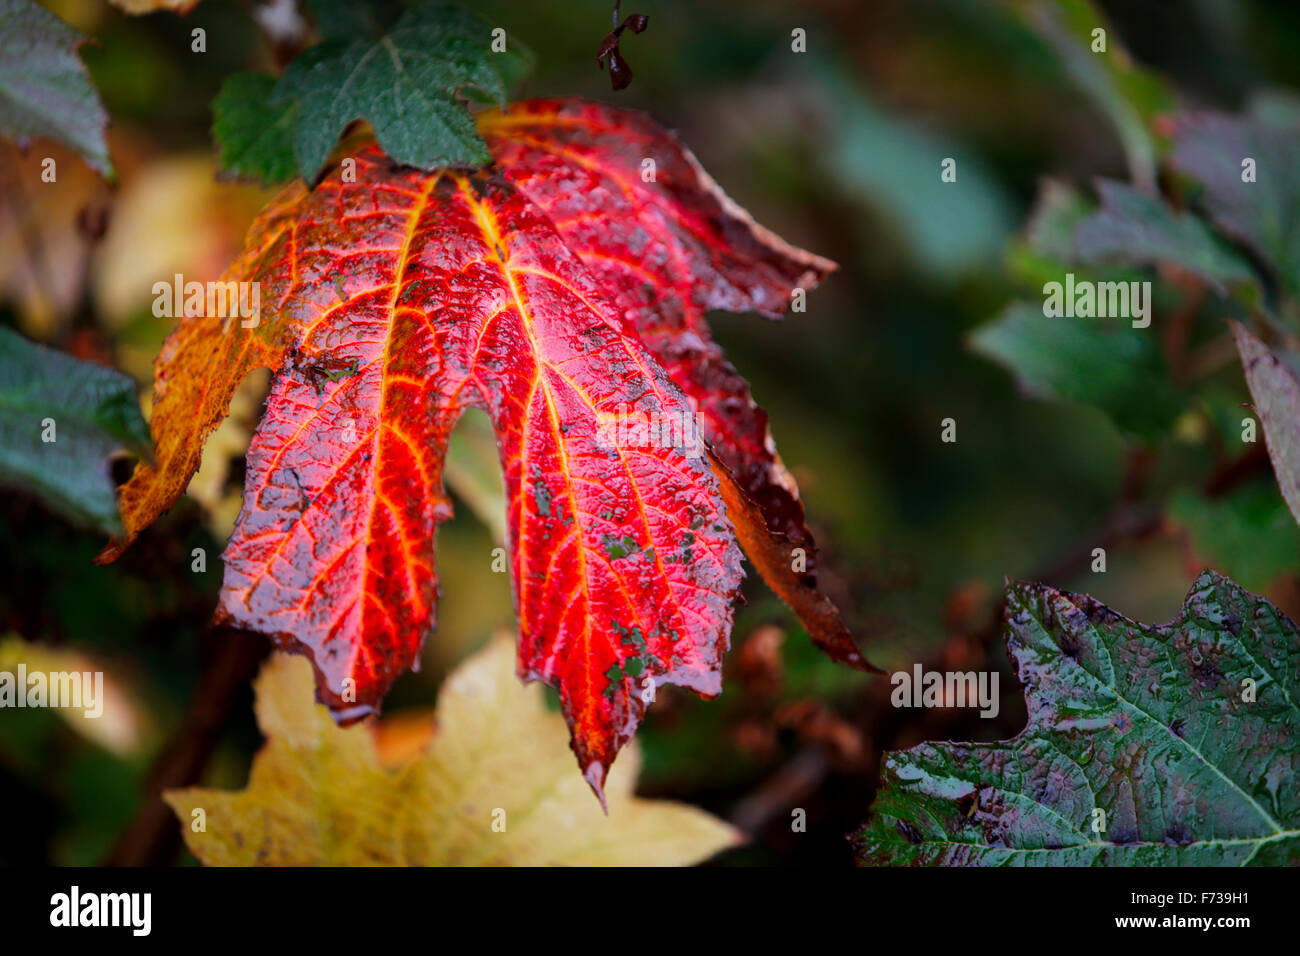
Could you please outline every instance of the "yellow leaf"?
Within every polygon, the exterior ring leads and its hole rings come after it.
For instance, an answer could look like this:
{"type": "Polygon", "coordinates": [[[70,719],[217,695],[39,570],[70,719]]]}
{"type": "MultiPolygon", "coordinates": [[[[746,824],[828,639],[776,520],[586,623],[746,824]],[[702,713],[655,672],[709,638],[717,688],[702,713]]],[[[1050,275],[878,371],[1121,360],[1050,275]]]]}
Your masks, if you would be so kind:
{"type": "Polygon", "coordinates": [[[256,681],[256,716],[269,741],[254,760],[247,789],[233,792],[195,788],[168,792],[164,797],[178,816],[189,848],[208,865],[681,865],[699,862],[740,841],[739,831],[697,809],[674,802],[636,798],[633,793],[640,755],[634,745],[625,750],[607,782],[608,816],[592,798],[583,777],[574,774],[563,717],[546,709],[540,684],[521,686],[514,673],[514,642],[500,637],[459,667],[442,686],[436,713],[437,730],[422,753],[397,769],[380,764],[373,728],[362,724],[340,730],[324,708],[314,703],[311,667],[304,658],[276,654],[256,681]]]}

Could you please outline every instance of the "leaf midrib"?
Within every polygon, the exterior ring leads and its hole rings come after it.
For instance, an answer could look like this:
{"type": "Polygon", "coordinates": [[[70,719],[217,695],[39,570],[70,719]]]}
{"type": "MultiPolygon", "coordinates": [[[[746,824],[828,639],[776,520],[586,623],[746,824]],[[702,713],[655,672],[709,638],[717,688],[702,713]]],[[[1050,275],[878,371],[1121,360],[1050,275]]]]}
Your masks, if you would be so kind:
{"type": "MultiPolygon", "coordinates": [[[[1123,696],[1117,686],[1107,684],[1080,663],[1073,661],[1075,668],[1089,679],[1097,689],[1105,691],[1117,701],[1159,728],[1212,771],[1255,810],[1266,824],[1272,828],[1274,835],[1285,832],[1280,824],[1249,794],[1235,781],[1228,777],[1220,767],[1209,759],[1186,738],[1174,733],[1172,729],[1134,702],[1123,696]]],[[[1060,650],[1047,625],[1035,615],[1031,615],[1032,620],[1044,633],[1053,647],[1060,650]]],[[[1110,649],[1090,621],[1089,630],[1098,646],[1105,649],[1109,665],[1110,649]]],[[[1060,597],[1087,619],[1086,611],[1062,593],[1060,597]]],[[[1059,653],[1058,660],[1065,660],[1064,655],[1059,653]]],[[[1140,628],[1144,633],[1148,628],[1140,628]]]]}

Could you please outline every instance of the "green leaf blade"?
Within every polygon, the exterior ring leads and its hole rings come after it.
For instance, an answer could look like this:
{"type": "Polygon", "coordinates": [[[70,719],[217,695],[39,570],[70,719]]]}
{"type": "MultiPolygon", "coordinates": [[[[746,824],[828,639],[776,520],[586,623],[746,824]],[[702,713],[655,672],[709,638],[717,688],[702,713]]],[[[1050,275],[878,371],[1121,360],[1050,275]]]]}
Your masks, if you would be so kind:
{"type": "Polygon", "coordinates": [[[108,467],[109,457],[122,449],[145,457],[153,447],[148,427],[141,416],[134,382],[122,373],[37,345],[6,329],[0,328],[0,484],[31,492],[52,509],[74,522],[112,534],[122,531],[115,489],[108,467]],[[42,440],[46,419],[53,419],[53,441],[42,440]]]}
{"type": "Polygon", "coordinates": [[[1152,442],[1162,439],[1185,406],[1166,374],[1158,343],[1148,330],[1134,329],[1128,321],[1044,316],[1041,308],[1027,303],[1012,303],[999,317],[975,330],[969,340],[972,349],[1011,370],[1023,390],[1031,396],[1095,406],[1107,414],[1124,434],[1152,442]]]}
{"type": "Polygon", "coordinates": [[[1210,231],[1203,221],[1187,213],[1178,213],[1154,197],[1121,183],[1102,180],[1097,184],[1103,207],[1079,223],[1075,233],[1075,243],[1080,262],[1091,265],[1123,265],[1148,266],[1163,263],[1173,264],[1204,279],[1221,292],[1234,285],[1254,281],[1254,274],[1247,262],[1210,231]]]}
{"type": "Polygon", "coordinates": [[[1143,626],[1127,619],[1089,597],[1034,584],[1011,583],[1007,592],[1007,643],[1026,691],[1029,719],[1025,730],[1012,740],[990,744],[930,743],[887,756],[872,819],[854,837],[860,863],[927,865],[1254,865],[1300,862],[1300,796],[1294,783],[1300,766],[1300,630],[1274,606],[1209,570],[1194,583],[1178,617],[1166,626],[1143,626]],[[1244,692],[1254,681],[1255,699],[1244,692]]]}
{"type": "Polygon", "coordinates": [[[23,145],[33,138],[51,139],[76,151],[96,171],[110,180],[114,175],[105,135],[108,116],[76,51],[86,38],[31,0],[0,0],[0,131],[23,145]]]}
{"type": "Polygon", "coordinates": [[[229,76],[213,103],[213,135],[220,148],[220,164],[224,173],[233,177],[253,179],[268,183],[277,183],[292,179],[296,171],[293,154],[292,132],[297,113],[297,104],[292,102],[274,103],[271,98],[277,79],[265,74],[241,73],[229,76]]]}
{"type": "Polygon", "coordinates": [[[482,20],[458,8],[437,5],[416,7],[399,19],[389,32],[378,39],[331,39],[311,49],[291,63],[274,90],[274,103],[298,102],[299,110],[294,124],[293,151],[302,176],[310,183],[323,167],[340,134],[357,118],[369,121],[382,148],[395,162],[429,170],[450,165],[479,166],[491,159],[485,143],[478,134],[472,117],[457,96],[469,96],[504,106],[510,86],[528,70],[532,55],[509,39],[504,52],[492,51],[492,29],[482,20]]]}

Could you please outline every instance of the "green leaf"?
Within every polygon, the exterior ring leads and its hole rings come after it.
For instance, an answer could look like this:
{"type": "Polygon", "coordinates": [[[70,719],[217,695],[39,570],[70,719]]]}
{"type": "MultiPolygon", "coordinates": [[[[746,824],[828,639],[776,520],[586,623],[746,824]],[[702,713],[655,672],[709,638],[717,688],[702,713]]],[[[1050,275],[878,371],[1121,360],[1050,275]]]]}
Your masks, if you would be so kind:
{"type": "Polygon", "coordinates": [[[291,101],[277,104],[270,101],[277,79],[266,74],[240,73],[227,78],[213,104],[214,117],[213,135],[220,148],[220,164],[224,174],[242,178],[256,179],[266,183],[277,183],[292,179],[296,173],[292,144],[292,130],[297,112],[297,104],[291,101]]]}
{"type": "Polygon", "coordinates": [[[1095,203],[1066,180],[1044,177],[1041,181],[1033,207],[1020,235],[1007,246],[1006,261],[1008,271],[1017,283],[1037,291],[1048,282],[1060,280],[1064,273],[1070,270],[1078,258],[1074,243],[1074,234],[1077,224],[1095,208],[1095,203]]]}
{"type": "Polygon", "coordinates": [[[1152,196],[1117,182],[1102,180],[1097,183],[1103,207],[1080,222],[1075,230],[1075,247],[1081,262],[1094,265],[1140,265],[1171,264],[1200,276],[1221,292],[1233,285],[1254,280],[1254,274],[1247,262],[1213,233],[1204,222],[1190,214],[1177,212],[1152,196]]]}
{"type": "Polygon", "coordinates": [[[1034,208],[1025,228],[1025,241],[1031,249],[1040,255],[1064,264],[1076,262],[1075,233],[1077,226],[1092,209],[1092,204],[1069,183],[1058,179],[1045,179],[1040,185],[1034,208]]]}
{"type": "Polygon", "coordinates": [[[1173,497],[1169,507],[1170,518],[1188,529],[1197,558],[1222,568],[1245,587],[1259,592],[1267,588],[1283,574],[1300,572],[1300,529],[1270,480],[1237,488],[1220,497],[1210,498],[1197,492],[1183,491],[1173,497]]]}
{"type": "Polygon", "coordinates": [[[0,132],[24,146],[33,138],[52,139],[78,152],[92,168],[108,179],[114,175],[105,136],[108,117],[76,50],[86,38],[31,0],[0,0],[0,132]]]}
{"type": "Polygon", "coordinates": [[[1148,329],[1134,329],[1129,322],[1090,318],[1046,317],[1040,306],[1014,302],[997,318],[976,330],[968,339],[973,350],[1003,365],[1015,375],[1022,388],[1031,396],[1090,404],[1107,413],[1122,432],[1151,441],[1162,439],[1186,405],[1169,381],[1157,340],[1148,329]]]}
{"type": "Polygon", "coordinates": [[[1174,622],[1151,627],[1128,620],[1092,598],[1016,581],[1007,588],[1007,644],[1025,689],[1029,723],[1015,739],[992,743],[930,743],[887,755],[872,818],[853,838],[861,863],[931,865],[1279,865],[1300,863],[1300,680],[1300,631],[1278,609],[1211,570],[1200,574],[1174,622]]]}
{"type": "Polygon", "coordinates": [[[1227,236],[1248,246],[1270,266],[1288,296],[1300,295],[1300,130],[1267,124],[1254,120],[1210,114],[1193,114],[1181,119],[1176,128],[1170,159],[1172,166],[1204,187],[1200,199],[1207,215],[1227,236]],[[1255,161],[1255,182],[1243,182],[1243,161],[1249,158],[1255,161]]]}
{"type": "Polygon", "coordinates": [[[1150,131],[1152,119],[1173,109],[1175,100],[1166,83],[1155,74],[1136,64],[1123,47],[1117,33],[1089,0],[1012,0],[1012,5],[1024,22],[1044,40],[1058,58],[1070,79],[1112,123],[1125,151],[1131,177],[1139,186],[1154,187],[1156,178],[1156,143],[1150,131]],[[1105,52],[1094,51],[1094,30],[1105,30],[1105,52]]]}
{"type": "Polygon", "coordinates": [[[401,0],[367,0],[363,3],[356,0],[307,0],[306,5],[323,38],[328,39],[342,38],[351,39],[363,36],[377,39],[386,29],[402,12],[401,0]]]}
{"type": "Polygon", "coordinates": [[[532,57],[514,40],[507,40],[506,52],[492,52],[492,26],[460,9],[444,6],[419,6],[402,16],[383,38],[329,39],[295,59],[280,79],[274,95],[275,102],[297,101],[299,107],[293,131],[293,150],[300,172],[309,183],[316,177],[345,127],[355,119],[369,120],[380,146],[396,162],[428,170],[449,165],[479,166],[491,159],[486,146],[477,132],[472,116],[456,96],[459,92],[504,106],[510,85],[526,72],[532,57]]]}
{"type": "Polygon", "coordinates": [[[86,362],[30,342],[10,330],[0,327],[0,484],[29,491],[70,520],[112,534],[121,532],[115,488],[109,472],[108,457],[121,449],[148,456],[152,447],[149,430],[141,416],[134,381],[116,370],[86,362]],[[53,420],[53,441],[42,440],[49,433],[49,420],[53,420]]]}
{"type": "Polygon", "coordinates": [[[1293,364],[1296,359],[1288,354],[1279,355],[1240,323],[1232,321],[1231,326],[1256,411],[1260,417],[1270,458],[1282,495],[1296,520],[1300,523],[1300,379],[1293,364]]]}

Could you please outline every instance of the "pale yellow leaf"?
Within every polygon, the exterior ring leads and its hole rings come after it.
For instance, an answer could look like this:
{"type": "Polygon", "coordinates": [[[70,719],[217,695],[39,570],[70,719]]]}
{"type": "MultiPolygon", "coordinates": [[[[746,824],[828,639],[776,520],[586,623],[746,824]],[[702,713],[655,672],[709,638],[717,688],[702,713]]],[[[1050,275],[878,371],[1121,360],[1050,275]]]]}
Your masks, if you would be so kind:
{"type": "Polygon", "coordinates": [[[698,809],[668,801],[640,799],[633,794],[640,758],[635,744],[623,751],[607,782],[608,816],[603,811],[575,766],[562,716],[546,708],[540,684],[522,686],[515,675],[513,641],[500,637],[459,667],[443,684],[436,713],[436,731],[420,755],[397,769],[381,765],[372,728],[363,724],[340,730],[314,698],[310,666],[304,658],[276,655],[256,682],[258,721],[269,741],[254,761],[247,789],[231,792],[194,788],[166,793],[192,852],[209,865],[683,865],[701,861],[740,841],[738,831],[698,809]]]}

